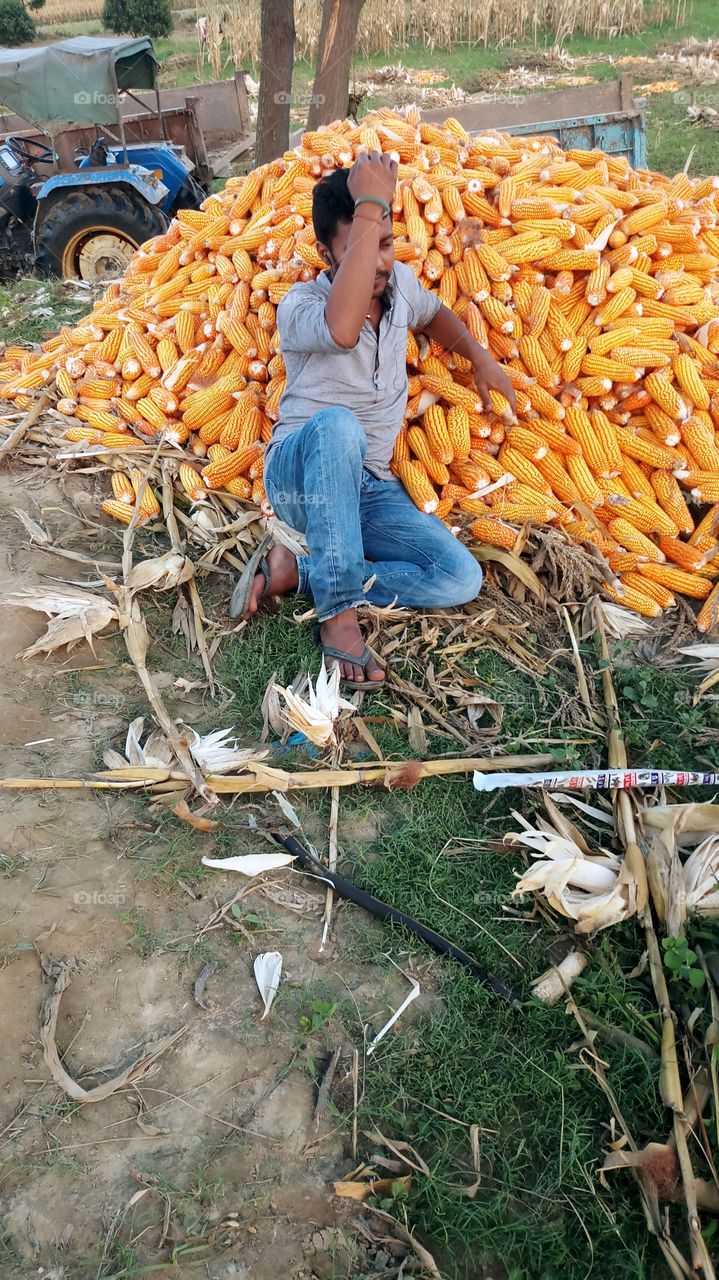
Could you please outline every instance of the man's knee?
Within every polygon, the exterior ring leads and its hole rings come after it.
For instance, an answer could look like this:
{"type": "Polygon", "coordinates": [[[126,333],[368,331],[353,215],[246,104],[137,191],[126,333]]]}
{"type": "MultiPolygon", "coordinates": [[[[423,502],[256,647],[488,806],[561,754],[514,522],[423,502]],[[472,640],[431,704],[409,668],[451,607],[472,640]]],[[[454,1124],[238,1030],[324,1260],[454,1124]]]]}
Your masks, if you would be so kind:
{"type": "Polygon", "coordinates": [[[336,450],[338,446],[342,449],[358,448],[363,457],[366,450],[367,438],[356,415],[346,408],[339,406],[332,406],[320,411],[309,419],[305,425],[305,430],[311,438],[327,440],[336,450]]]}
{"type": "Polygon", "coordinates": [[[465,604],[477,598],[480,593],[483,581],[483,573],[479,564],[463,544],[457,542],[455,555],[451,564],[445,565],[447,605],[457,606],[465,604]]]}

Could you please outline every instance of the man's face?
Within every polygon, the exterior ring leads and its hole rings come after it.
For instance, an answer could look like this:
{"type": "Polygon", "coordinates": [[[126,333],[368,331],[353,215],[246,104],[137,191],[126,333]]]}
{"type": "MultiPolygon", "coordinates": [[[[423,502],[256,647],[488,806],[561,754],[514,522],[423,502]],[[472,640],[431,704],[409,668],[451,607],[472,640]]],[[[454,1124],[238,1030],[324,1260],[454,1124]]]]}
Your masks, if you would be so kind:
{"type": "MultiPolygon", "coordinates": [[[[394,264],[394,247],[391,217],[385,216],[382,221],[372,298],[379,298],[386,287],[394,264]]],[[[330,268],[339,266],[345,254],[352,224],[351,222],[340,222],[329,246],[317,242],[317,249],[330,268]]]]}

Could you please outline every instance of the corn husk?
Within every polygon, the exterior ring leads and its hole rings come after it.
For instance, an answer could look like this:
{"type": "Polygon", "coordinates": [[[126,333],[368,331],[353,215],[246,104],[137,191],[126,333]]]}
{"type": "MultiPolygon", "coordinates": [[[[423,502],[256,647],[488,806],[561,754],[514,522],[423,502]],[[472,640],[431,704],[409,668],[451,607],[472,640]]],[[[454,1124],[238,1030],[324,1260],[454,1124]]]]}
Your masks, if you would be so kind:
{"type": "Polygon", "coordinates": [[[280,712],[291,729],[304,735],[316,746],[323,748],[336,743],[336,724],[343,709],[352,712],[356,710],[355,704],[342,697],[339,692],[340,676],[339,668],[335,666],[329,674],[323,662],[314,687],[308,674],[306,696],[301,696],[291,687],[275,686],[275,691],[286,703],[280,712]]]}
{"type": "Polygon", "coordinates": [[[620,879],[622,862],[615,854],[604,851],[587,855],[576,840],[567,835],[560,835],[543,822],[544,829],[533,828],[516,811],[513,816],[523,824],[524,831],[506,836],[507,842],[535,850],[542,855],[518,881],[511,897],[528,892],[542,893],[553,910],[574,921],[577,932],[590,935],[626,919],[637,910],[630,891],[631,886],[620,879]]]}
{"type": "Polygon", "coordinates": [[[43,613],[50,618],[46,632],[19,655],[26,659],[41,653],[49,653],[66,645],[69,651],[84,639],[93,649],[93,637],[119,619],[118,609],[106,599],[90,592],[74,588],[44,591],[31,588],[26,588],[0,598],[0,605],[31,610],[43,613]]]}

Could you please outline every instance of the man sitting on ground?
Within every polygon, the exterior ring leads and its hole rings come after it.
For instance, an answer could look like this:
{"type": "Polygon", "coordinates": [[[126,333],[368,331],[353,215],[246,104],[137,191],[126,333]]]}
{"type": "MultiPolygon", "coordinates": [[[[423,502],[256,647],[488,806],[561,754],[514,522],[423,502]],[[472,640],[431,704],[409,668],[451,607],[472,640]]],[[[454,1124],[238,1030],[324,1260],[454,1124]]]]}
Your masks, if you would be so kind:
{"type": "Polygon", "coordinates": [[[516,407],[510,379],[452,311],[422,285],[407,264],[395,263],[391,211],[398,165],[386,155],[373,152],[359,156],[350,170],[335,170],[314,186],[313,221],[319,253],[329,268],[313,281],[295,283],[278,306],[277,321],[287,380],[278,420],[266,453],[264,477],[268,499],[279,518],[306,537],[310,555],[297,558],[281,545],[273,548],[255,576],[241,579],[232,598],[231,616],[251,616],[264,596],[298,592],[313,596],[319,620],[317,633],[328,664],[338,662],[343,680],[352,688],[379,689],[384,674],[365,646],[355,611],[367,601],[379,606],[444,607],[461,605],[477,597],[482,583],[481,569],[468,550],[437,517],[421,513],[390,469],[394,443],[403,421],[407,400],[406,350],[408,329],[419,331],[472,362],[477,389],[487,409],[490,389],[498,390],[516,407]]]}

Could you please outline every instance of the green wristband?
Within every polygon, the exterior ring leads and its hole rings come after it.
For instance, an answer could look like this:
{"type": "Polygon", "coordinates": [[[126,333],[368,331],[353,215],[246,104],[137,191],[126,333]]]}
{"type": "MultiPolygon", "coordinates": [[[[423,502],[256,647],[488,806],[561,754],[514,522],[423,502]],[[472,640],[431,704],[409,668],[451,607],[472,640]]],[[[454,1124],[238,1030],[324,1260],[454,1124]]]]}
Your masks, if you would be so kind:
{"type": "Polygon", "coordinates": [[[391,206],[387,201],[381,198],[370,195],[364,195],[355,200],[354,205],[355,211],[359,205],[363,203],[371,203],[379,205],[383,209],[385,216],[389,216],[391,212],[391,206]]]}

